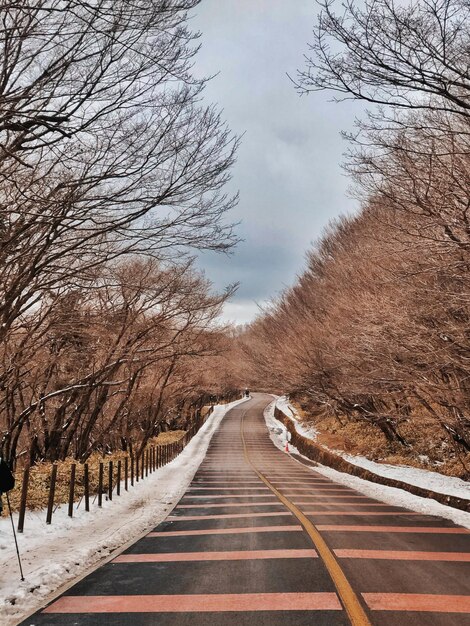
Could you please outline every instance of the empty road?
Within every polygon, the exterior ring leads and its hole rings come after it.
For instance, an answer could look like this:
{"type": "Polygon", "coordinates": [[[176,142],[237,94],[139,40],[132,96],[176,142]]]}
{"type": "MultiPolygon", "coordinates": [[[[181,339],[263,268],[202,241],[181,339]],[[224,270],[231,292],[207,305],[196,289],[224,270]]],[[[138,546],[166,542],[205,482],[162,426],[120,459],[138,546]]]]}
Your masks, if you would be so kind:
{"type": "Polygon", "coordinates": [[[253,398],[228,412],[212,441],[207,455],[182,499],[164,522],[108,563],[88,575],[39,612],[21,623],[26,626],[345,626],[349,624],[365,626],[470,626],[470,532],[448,521],[381,503],[329,480],[280,451],[272,444],[263,417],[263,409],[272,401],[270,396],[254,393],[253,398]]]}

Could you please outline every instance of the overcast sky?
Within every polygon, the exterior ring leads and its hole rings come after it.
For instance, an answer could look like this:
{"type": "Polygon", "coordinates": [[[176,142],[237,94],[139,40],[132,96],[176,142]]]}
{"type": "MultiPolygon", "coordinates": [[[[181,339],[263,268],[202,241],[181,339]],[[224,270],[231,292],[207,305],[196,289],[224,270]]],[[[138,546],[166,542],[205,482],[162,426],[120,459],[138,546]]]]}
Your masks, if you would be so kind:
{"type": "Polygon", "coordinates": [[[352,128],[358,109],[351,103],[334,104],[330,95],[315,93],[300,98],[286,74],[293,75],[302,64],[318,6],[311,0],[203,0],[193,20],[193,27],[202,32],[202,48],[195,64],[199,74],[218,74],[207,87],[206,99],[219,104],[232,130],[244,136],[233,173],[232,190],[240,190],[240,203],[233,213],[234,221],[242,220],[238,233],[244,240],[229,258],[212,252],[204,254],[199,262],[218,289],[237,280],[242,284],[235,298],[226,306],[225,318],[241,324],[250,321],[258,312],[257,303],[263,304],[293,282],[304,266],[305,253],[331,218],[354,210],[356,205],[347,195],[348,181],[340,166],[346,146],[339,133],[352,128]]]}

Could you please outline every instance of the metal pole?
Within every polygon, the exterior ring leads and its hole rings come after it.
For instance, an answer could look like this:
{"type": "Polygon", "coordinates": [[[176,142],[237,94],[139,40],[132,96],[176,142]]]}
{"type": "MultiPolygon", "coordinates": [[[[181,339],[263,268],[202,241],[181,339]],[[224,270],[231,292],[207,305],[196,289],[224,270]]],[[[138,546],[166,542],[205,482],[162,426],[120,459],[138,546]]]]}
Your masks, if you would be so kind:
{"type": "Polygon", "coordinates": [[[90,510],[89,495],[89,468],[88,463],[84,463],[84,487],[85,507],[85,511],[89,512],[90,510]]]}
{"type": "Polygon", "coordinates": [[[16,549],[17,555],[20,571],[21,577],[21,581],[25,580],[23,573],[23,571],[21,561],[17,539],[14,525],[9,496],[8,492],[6,492],[7,503],[8,505],[11,522],[16,549]]]}
{"type": "Polygon", "coordinates": [[[57,465],[53,464],[51,472],[50,488],[49,493],[47,513],[46,520],[46,524],[51,524],[53,511],[55,491],[56,484],[57,470],[57,465]]]}
{"type": "Polygon", "coordinates": [[[27,496],[29,477],[29,466],[26,466],[24,470],[21,497],[19,513],[18,528],[18,532],[22,533],[24,529],[25,511],[26,513],[27,496]]]}
{"type": "Polygon", "coordinates": [[[76,467],[75,463],[71,465],[70,481],[69,490],[68,515],[69,517],[73,517],[73,509],[75,490],[75,483],[76,467]]]}

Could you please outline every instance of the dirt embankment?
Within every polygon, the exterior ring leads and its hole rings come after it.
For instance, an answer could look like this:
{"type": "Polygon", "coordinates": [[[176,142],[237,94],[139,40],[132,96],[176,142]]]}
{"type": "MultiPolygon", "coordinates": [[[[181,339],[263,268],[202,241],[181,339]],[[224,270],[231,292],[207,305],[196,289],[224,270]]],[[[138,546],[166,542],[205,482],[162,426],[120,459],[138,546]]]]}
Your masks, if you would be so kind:
{"type": "Polygon", "coordinates": [[[470,454],[456,445],[435,420],[421,415],[414,415],[408,420],[403,420],[398,427],[400,435],[406,443],[390,442],[379,428],[363,420],[354,420],[348,417],[319,414],[304,409],[298,401],[291,402],[302,421],[314,427],[317,433],[315,442],[327,448],[365,457],[373,461],[395,465],[405,465],[467,480],[470,476],[470,454]]]}

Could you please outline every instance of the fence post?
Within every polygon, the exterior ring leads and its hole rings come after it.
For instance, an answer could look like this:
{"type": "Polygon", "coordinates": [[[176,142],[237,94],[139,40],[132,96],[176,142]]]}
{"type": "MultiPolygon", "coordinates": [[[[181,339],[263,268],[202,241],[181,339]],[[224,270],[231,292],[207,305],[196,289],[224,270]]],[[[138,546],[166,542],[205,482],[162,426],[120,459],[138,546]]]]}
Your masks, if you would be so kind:
{"type": "Polygon", "coordinates": [[[143,451],[140,462],[141,477],[142,481],[144,479],[145,463],[145,454],[143,451]]]}
{"type": "Polygon", "coordinates": [[[129,459],[126,455],[124,462],[124,481],[125,491],[128,491],[128,481],[129,463],[129,459]]]}
{"type": "Polygon", "coordinates": [[[98,506],[101,507],[102,505],[102,501],[103,481],[103,464],[101,461],[99,464],[99,468],[98,489],[98,506]]]}
{"type": "Polygon", "coordinates": [[[145,452],[145,476],[147,477],[149,473],[149,452],[148,448],[145,452]]]}
{"type": "Polygon", "coordinates": [[[84,489],[85,507],[85,511],[89,512],[90,511],[89,484],[89,468],[88,463],[84,463],[84,489]]]}
{"type": "Polygon", "coordinates": [[[121,460],[118,460],[117,465],[117,474],[116,491],[116,495],[119,496],[120,496],[121,475],[121,460]]]}
{"type": "Polygon", "coordinates": [[[18,525],[18,532],[22,533],[24,529],[24,524],[26,508],[27,499],[27,495],[29,480],[29,465],[24,468],[22,485],[20,505],[18,525]]]}
{"type": "Polygon", "coordinates": [[[71,466],[70,479],[69,491],[68,514],[69,517],[73,517],[73,507],[74,501],[75,485],[76,465],[74,462],[71,466]]]}
{"type": "Polygon", "coordinates": [[[46,524],[51,524],[52,518],[53,509],[55,492],[56,481],[57,475],[57,465],[53,463],[50,482],[50,486],[48,502],[46,521],[46,524]]]}
{"type": "Polygon", "coordinates": [[[108,470],[108,497],[110,501],[112,500],[113,484],[113,461],[109,461],[108,470]]]}
{"type": "Polygon", "coordinates": [[[134,465],[135,461],[133,455],[131,458],[131,486],[134,486],[134,465]]]}

